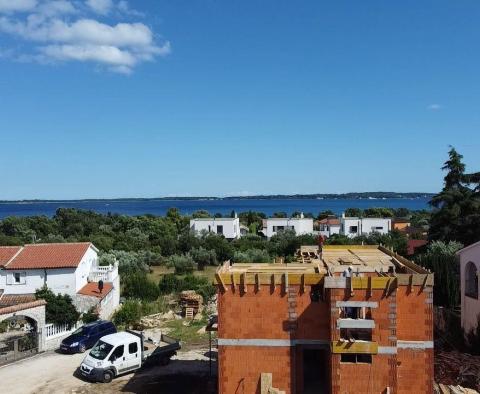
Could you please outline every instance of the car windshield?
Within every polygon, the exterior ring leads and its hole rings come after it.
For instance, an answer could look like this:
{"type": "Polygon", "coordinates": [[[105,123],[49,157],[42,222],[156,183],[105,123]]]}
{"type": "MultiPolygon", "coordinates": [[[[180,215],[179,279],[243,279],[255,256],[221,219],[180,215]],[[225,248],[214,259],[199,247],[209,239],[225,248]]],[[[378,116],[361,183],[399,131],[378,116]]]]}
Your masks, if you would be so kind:
{"type": "Polygon", "coordinates": [[[104,360],[110,352],[112,350],[113,346],[107,343],[100,340],[99,340],[89,353],[93,358],[100,360],[104,360]]]}

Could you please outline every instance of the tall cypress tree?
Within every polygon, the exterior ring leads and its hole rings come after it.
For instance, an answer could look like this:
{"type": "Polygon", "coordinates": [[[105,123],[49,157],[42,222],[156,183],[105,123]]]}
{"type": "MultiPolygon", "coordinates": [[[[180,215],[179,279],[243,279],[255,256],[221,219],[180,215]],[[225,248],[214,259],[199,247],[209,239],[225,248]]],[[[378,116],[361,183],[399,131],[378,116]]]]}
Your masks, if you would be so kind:
{"type": "Polygon", "coordinates": [[[475,174],[465,174],[465,166],[462,161],[463,157],[452,146],[449,152],[449,158],[443,165],[442,170],[447,171],[444,181],[444,186],[441,192],[434,196],[430,202],[434,209],[430,224],[429,238],[433,240],[450,241],[458,241],[466,245],[480,240],[480,214],[479,194],[469,188],[469,183],[472,183],[475,174]]]}

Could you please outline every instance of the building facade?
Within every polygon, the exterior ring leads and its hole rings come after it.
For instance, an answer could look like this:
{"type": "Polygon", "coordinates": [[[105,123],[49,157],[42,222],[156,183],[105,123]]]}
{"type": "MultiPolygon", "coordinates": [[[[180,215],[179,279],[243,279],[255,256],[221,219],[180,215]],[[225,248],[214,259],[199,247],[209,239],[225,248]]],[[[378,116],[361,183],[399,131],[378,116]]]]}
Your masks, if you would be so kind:
{"type": "Polygon", "coordinates": [[[335,234],[340,234],[341,224],[339,219],[335,217],[329,217],[318,221],[318,225],[319,231],[320,234],[325,237],[329,237],[335,234]]]}
{"type": "Polygon", "coordinates": [[[382,234],[388,234],[392,229],[392,218],[366,218],[350,217],[346,217],[343,214],[340,221],[341,225],[340,233],[352,238],[362,235],[367,235],[371,234],[375,232],[382,234]]]}
{"type": "Polygon", "coordinates": [[[296,235],[300,235],[309,234],[313,233],[313,218],[304,218],[302,214],[302,217],[296,218],[267,218],[262,221],[262,228],[261,232],[268,238],[270,238],[280,232],[287,230],[295,230],[296,235]]]}
{"type": "Polygon", "coordinates": [[[472,330],[476,329],[480,315],[480,309],[479,288],[478,277],[480,270],[480,241],[464,248],[457,252],[457,255],[459,259],[460,269],[461,295],[461,325],[465,332],[468,333],[472,330]]]}
{"type": "MultiPolygon", "coordinates": [[[[98,266],[98,250],[93,244],[86,242],[84,243],[67,243],[33,244],[23,246],[7,247],[0,247],[0,291],[4,297],[16,296],[23,297],[33,296],[36,290],[46,286],[55,293],[69,295],[80,312],[86,312],[78,306],[83,304],[82,300],[85,296],[86,289],[97,287],[100,280],[104,283],[104,287],[111,289],[108,305],[104,304],[104,310],[113,311],[118,307],[120,296],[120,281],[117,264],[106,266],[98,266]]],[[[99,309],[101,313],[101,303],[108,294],[102,292],[101,298],[97,297],[99,309]]]]}
{"type": "Polygon", "coordinates": [[[214,233],[219,235],[223,235],[227,239],[238,239],[241,235],[241,231],[239,218],[235,217],[236,218],[198,218],[190,220],[190,229],[199,235],[202,232],[214,233]]]}
{"type": "Polygon", "coordinates": [[[272,386],[289,394],[314,393],[349,394],[394,393],[433,393],[433,274],[383,247],[369,246],[326,246],[309,264],[247,265],[224,265],[217,271],[218,301],[219,394],[262,393],[260,385],[264,373],[272,376],[272,386]]]}

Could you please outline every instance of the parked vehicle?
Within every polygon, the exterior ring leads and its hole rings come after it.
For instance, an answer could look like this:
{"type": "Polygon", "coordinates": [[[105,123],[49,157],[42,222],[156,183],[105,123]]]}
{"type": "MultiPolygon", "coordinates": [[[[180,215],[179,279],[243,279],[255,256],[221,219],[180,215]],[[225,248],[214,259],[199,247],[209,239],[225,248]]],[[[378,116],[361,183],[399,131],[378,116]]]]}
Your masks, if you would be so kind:
{"type": "Polygon", "coordinates": [[[148,363],[158,363],[165,366],[181,347],[179,341],[175,339],[162,334],[159,341],[154,341],[151,339],[145,339],[142,332],[127,330],[128,331],[107,335],[99,340],[84,359],[80,366],[80,373],[87,379],[92,381],[108,383],[115,377],[122,374],[136,370],[148,363]]]}
{"type": "Polygon", "coordinates": [[[97,320],[97,321],[84,325],[75,331],[69,336],[62,340],[60,347],[60,351],[67,353],[75,353],[80,352],[82,353],[93,346],[100,338],[106,335],[112,334],[117,332],[115,325],[111,321],[97,320]]]}

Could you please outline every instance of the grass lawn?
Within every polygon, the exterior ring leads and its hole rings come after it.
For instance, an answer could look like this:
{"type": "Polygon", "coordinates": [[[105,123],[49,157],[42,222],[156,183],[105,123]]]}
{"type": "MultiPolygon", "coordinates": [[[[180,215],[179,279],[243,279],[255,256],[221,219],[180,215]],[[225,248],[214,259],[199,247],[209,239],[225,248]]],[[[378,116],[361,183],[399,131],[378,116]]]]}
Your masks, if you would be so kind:
{"type": "Polygon", "coordinates": [[[167,334],[172,337],[180,340],[185,347],[193,346],[198,345],[208,345],[209,336],[208,332],[199,333],[198,331],[207,324],[206,318],[202,318],[204,319],[198,321],[194,320],[190,321],[188,325],[183,325],[187,320],[174,320],[167,322],[163,325],[171,330],[167,334]]]}
{"type": "MultiPolygon", "coordinates": [[[[166,274],[170,273],[174,273],[174,269],[163,266],[152,266],[151,271],[148,275],[149,279],[150,279],[156,283],[158,283],[161,277],[166,274]]],[[[204,271],[200,271],[196,270],[192,273],[196,276],[203,276],[208,278],[210,282],[213,282],[215,273],[218,267],[214,266],[206,266],[204,271]]]]}

